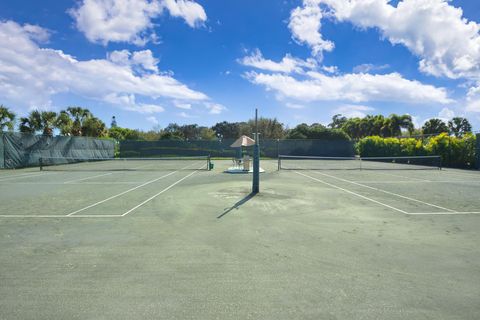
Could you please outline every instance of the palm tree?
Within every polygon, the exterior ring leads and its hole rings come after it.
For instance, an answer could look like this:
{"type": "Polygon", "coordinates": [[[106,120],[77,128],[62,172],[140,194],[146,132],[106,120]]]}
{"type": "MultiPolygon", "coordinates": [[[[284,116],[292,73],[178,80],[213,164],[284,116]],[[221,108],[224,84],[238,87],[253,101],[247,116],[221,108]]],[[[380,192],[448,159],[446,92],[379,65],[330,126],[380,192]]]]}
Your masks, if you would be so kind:
{"type": "Polygon", "coordinates": [[[91,112],[87,109],[84,109],[80,107],[69,107],[66,111],[73,119],[71,134],[75,136],[81,136],[82,134],[82,128],[85,121],[93,116],[91,112]]]}
{"type": "Polygon", "coordinates": [[[0,105],[0,132],[4,130],[4,128],[8,128],[8,130],[13,130],[16,115],[12,112],[6,107],[2,105],[0,105]]]}
{"type": "Polygon", "coordinates": [[[41,114],[41,125],[43,130],[43,134],[46,135],[52,136],[53,135],[53,131],[56,125],[57,116],[56,112],[50,111],[42,111],[41,114]]]}
{"type": "Polygon", "coordinates": [[[53,131],[56,126],[57,115],[56,112],[50,111],[42,111],[34,110],[29,113],[28,117],[24,117],[20,118],[19,130],[24,133],[29,133],[33,134],[40,131],[45,135],[53,135],[53,131]]]}
{"type": "Polygon", "coordinates": [[[400,116],[396,114],[393,114],[389,117],[391,121],[390,123],[391,127],[390,129],[391,131],[391,136],[400,136],[402,133],[402,129],[406,130],[410,133],[414,131],[414,127],[411,115],[402,115],[400,116]]]}
{"type": "Polygon", "coordinates": [[[72,134],[73,122],[73,120],[71,119],[69,114],[64,110],[62,110],[58,115],[56,121],[55,126],[60,129],[60,131],[61,135],[68,136],[72,134]]]}
{"type": "Polygon", "coordinates": [[[29,133],[33,134],[37,132],[38,131],[42,130],[42,122],[41,115],[40,111],[36,110],[34,110],[29,113],[28,117],[24,117],[20,118],[19,130],[23,133],[29,133]]]}

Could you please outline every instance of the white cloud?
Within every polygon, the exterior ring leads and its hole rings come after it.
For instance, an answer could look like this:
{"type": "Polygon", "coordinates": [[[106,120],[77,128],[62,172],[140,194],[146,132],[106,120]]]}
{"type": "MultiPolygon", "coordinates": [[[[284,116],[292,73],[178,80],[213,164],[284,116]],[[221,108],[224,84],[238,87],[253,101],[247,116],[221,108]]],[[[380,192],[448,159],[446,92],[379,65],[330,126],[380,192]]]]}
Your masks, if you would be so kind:
{"type": "Polygon", "coordinates": [[[153,30],[153,24],[152,19],[159,17],[165,9],[173,16],[183,18],[190,26],[194,27],[206,21],[206,13],[200,5],[192,1],[186,0],[83,0],[78,7],[69,10],[70,15],[75,19],[76,27],[83,32],[89,41],[106,44],[109,42],[126,42],[141,46],[146,44],[149,41],[157,41],[157,36],[153,30]]]}
{"type": "Polygon", "coordinates": [[[443,120],[446,122],[449,120],[450,120],[455,116],[455,112],[452,110],[446,107],[444,107],[438,114],[438,118],[442,119],[443,120]]]}
{"type": "Polygon", "coordinates": [[[181,111],[183,112],[178,113],[179,116],[183,118],[193,118],[195,117],[191,115],[186,113],[187,112],[181,111]]]}
{"type": "MultiPolygon", "coordinates": [[[[420,58],[419,67],[421,71],[436,76],[445,76],[451,78],[480,78],[480,25],[463,17],[463,12],[461,8],[455,8],[446,0],[404,0],[399,2],[395,8],[388,0],[304,0],[304,6],[313,6],[326,5],[330,9],[329,16],[333,16],[339,21],[349,22],[360,28],[375,28],[379,30],[384,38],[388,39],[393,44],[399,44],[403,45],[420,58]]],[[[315,22],[304,22],[304,28],[309,28],[315,22]]],[[[321,15],[317,15],[311,19],[318,19],[320,24],[321,15]]],[[[321,35],[315,36],[321,39],[321,35]]]]}
{"type": "Polygon", "coordinates": [[[157,118],[153,116],[150,116],[146,118],[146,120],[154,125],[158,125],[159,123],[158,119],[157,118]]]}
{"type": "Polygon", "coordinates": [[[141,112],[160,112],[159,105],[155,109],[148,105],[135,104],[135,96],[153,99],[179,99],[185,101],[208,101],[208,97],[204,94],[189,88],[169,75],[161,74],[156,72],[156,61],[149,50],[131,53],[127,51],[118,51],[109,55],[107,59],[85,60],[79,60],[58,50],[41,48],[32,40],[30,31],[12,21],[0,22],[0,90],[0,96],[16,105],[25,107],[49,105],[53,96],[59,93],[70,93],[87,98],[114,104],[120,106],[127,106],[138,105],[141,112]]]}
{"type": "Polygon", "coordinates": [[[421,128],[425,122],[425,120],[421,121],[419,116],[415,116],[411,115],[413,126],[414,124],[414,128],[421,128]]]}
{"type": "Polygon", "coordinates": [[[246,76],[252,83],[265,86],[267,90],[275,91],[279,97],[285,97],[307,102],[312,101],[350,101],[354,102],[375,101],[391,101],[409,103],[447,103],[452,101],[448,98],[445,89],[423,84],[417,81],[405,79],[397,73],[382,75],[360,74],[348,74],[337,76],[330,76],[317,72],[312,71],[307,73],[308,78],[299,80],[291,76],[280,74],[269,74],[253,72],[246,73],[246,76]]]}
{"type": "Polygon", "coordinates": [[[303,105],[291,103],[287,103],[285,104],[286,106],[287,107],[291,109],[303,109],[306,107],[303,105]]]}
{"type": "Polygon", "coordinates": [[[356,66],[353,68],[353,72],[356,73],[369,73],[372,71],[379,71],[387,69],[390,67],[388,64],[381,65],[367,64],[362,64],[357,66],[356,66]]]}
{"type": "Polygon", "coordinates": [[[346,104],[348,105],[343,105],[339,107],[334,110],[334,114],[340,114],[348,118],[353,118],[357,117],[361,118],[365,117],[368,113],[369,111],[373,111],[375,109],[373,108],[368,106],[360,105],[354,105],[346,104]]]}
{"type": "Polygon", "coordinates": [[[338,67],[336,66],[322,66],[322,70],[323,70],[328,73],[332,73],[333,74],[338,73],[338,67]]]}
{"type": "Polygon", "coordinates": [[[38,42],[43,43],[48,42],[48,41],[50,37],[50,31],[47,30],[38,26],[29,24],[25,24],[23,28],[26,33],[28,33],[30,38],[38,42]]]}
{"type": "Polygon", "coordinates": [[[269,59],[265,59],[259,49],[256,49],[251,55],[239,60],[241,64],[259,69],[264,70],[275,72],[291,73],[293,72],[302,73],[304,68],[308,69],[312,69],[316,68],[317,64],[315,60],[311,59],[303,60],[295,58],[288,54],[279,62],[275,62],[269,59]]]}
{"type": "Polygon", "coordinates": [[[175,17],[179,17],[183,18],[190,27],[194,27],[198,26],[202,24],[207,20],[207,16],[202,6],[197,3],[193,1],[185,0],[163,0],[163,4],[168,10],[170,14],[175,17]]]}
{"type": "Polygon", "coordinates": [[[313,55],[321,59],[322,55],[322,51],[333,51],[334,45],[332,42],[324,40],[320,31],[321,27],[321,21],[323,14],[319,6],[320,0],[303,0],[303,7],[298,7],[291,11],[289,25],[288,25],[292,33],[293,39],[300,43],[305,43],[311,47],[313,55]]]}
{"type": "Polygon", "coordinates": [[[108,60],[118,65],[124,66],[131,67],[135,69],[140,68],[146,71],[151,71],[157,73],[159,72],[157,65],[159,61],[155,58],[150,50],[136,51],[132,53],[127,50],[122,50],[120,51],[114,51],[108,54],[107,57],[108,60]]]}
{"type": "Polygon", "coordinates": [[[183,109],[190,110],[192,108],[192,104],[190,103],[183,102],[177,101],[173,101],[174,106],[178,108],[183,109]]]}
{"type": "Polygon", "coordinates": [[[132,111],[144,114],[158,113],[166,110],[161,106],[153,104],[136,103],[135,95],[131,94],[120,94],[111,93],[103,97],[104,101],[117,106],[125,110],[132,111]]]}
{"type": "Polygon", "coordinates": [[[212,103],[207,103],[209,102],[205,103],[205,107],[208,109],[210,114],[219,114],[228,109],[224,106],[220,104],[212,103]]]}
{"type": "Polygon", "coordinates": [[[466,108],[465,108],[467,112],[480,113],[480,84],[479,86],[470,88],[467,94],[466,101],[466,108]]]}

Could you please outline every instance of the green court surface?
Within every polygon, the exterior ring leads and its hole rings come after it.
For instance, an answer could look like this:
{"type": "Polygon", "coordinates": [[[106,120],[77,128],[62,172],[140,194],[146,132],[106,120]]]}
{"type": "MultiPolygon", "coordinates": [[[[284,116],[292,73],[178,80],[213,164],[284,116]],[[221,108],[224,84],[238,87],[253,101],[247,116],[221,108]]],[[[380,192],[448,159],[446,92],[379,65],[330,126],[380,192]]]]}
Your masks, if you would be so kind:
{"type": "Polygon", "coordinates": [[[262,160],[260,194],[250,196],[252,175],[230,175],[223,172],[232,161],[214,160],[215,170],[91,171],[40,171],[36,168],[0,172],[0,319],[479,319],[480,308],[480,172],[454,169],[430,170],[278,170],[276,160],[262,160]]]}

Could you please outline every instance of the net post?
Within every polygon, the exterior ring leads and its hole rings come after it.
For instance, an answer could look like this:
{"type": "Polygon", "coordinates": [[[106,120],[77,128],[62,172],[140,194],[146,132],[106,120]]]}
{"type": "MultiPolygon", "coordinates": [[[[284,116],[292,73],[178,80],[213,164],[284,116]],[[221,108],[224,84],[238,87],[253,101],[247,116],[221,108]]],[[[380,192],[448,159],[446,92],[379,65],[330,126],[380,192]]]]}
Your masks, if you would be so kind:
{"type": "Polygon", "coordinates": [[[260,156],[259,151],[259,147],[258,120],[258,109],[255,109],[255,132],[256,130],[255,137],[254,153],[253,164],[253,175],[252,190],[252,194],[256,194],[259,193],[259,160],[260,156]]]}
{"type": "Polygon", "coordinates": [[[211,157],[209,154],[207,157],[207,171],[211,171],[211,157]]]}
{"type": "Polygon", "coordinates": [[[39,167],[40,171],[43,171],[43,159],[41,156],[39,159],[39,167]]]}
{"type": "Polygon", "coordinates": [[[278,166],[277,171],[280,171],[281,169],[281,158],[279,154],[278,156],[277,164],[278,166]]]}

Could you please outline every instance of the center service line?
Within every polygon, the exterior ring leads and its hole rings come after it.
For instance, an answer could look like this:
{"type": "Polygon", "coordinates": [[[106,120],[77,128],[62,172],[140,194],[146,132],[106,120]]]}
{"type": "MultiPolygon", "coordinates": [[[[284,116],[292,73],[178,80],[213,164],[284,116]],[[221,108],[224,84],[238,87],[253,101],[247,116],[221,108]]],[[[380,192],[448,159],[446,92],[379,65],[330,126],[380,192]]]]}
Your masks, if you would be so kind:
{"type": "Polygon", "coordinates": [[[167,191],[184,180],[196,173],[199,170],[197,170],[193,172],[184,177],[167,187],[151,197],[134,207],[123,214],[121,215],[122,217],[127,215],[155,198],[161,194],[167,191]]]}

